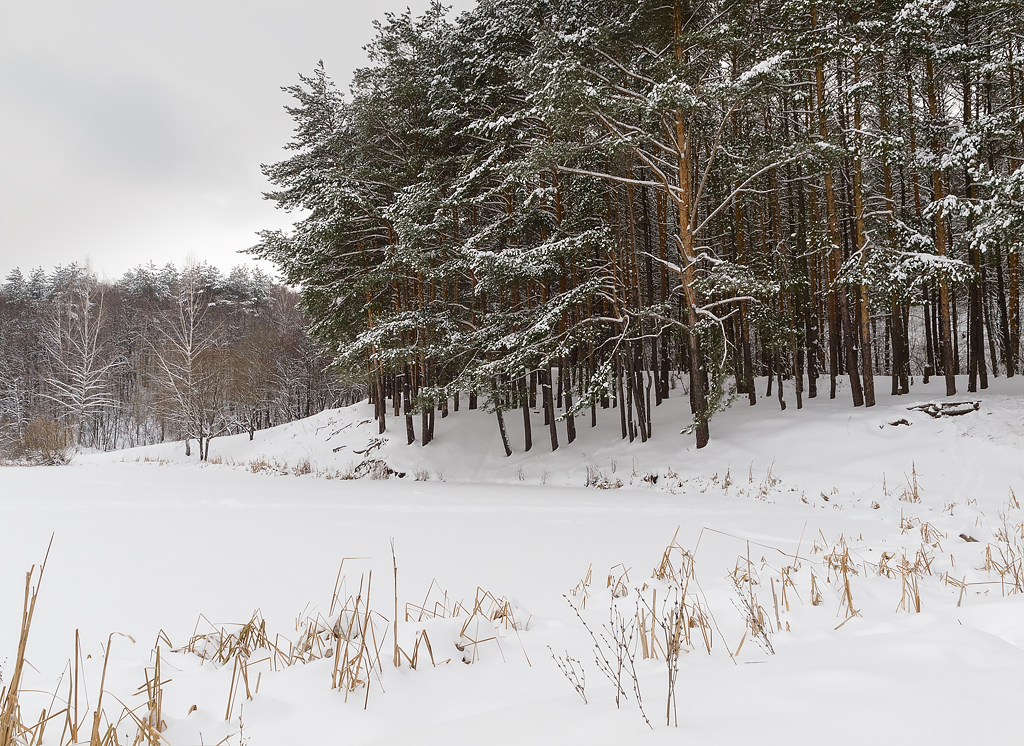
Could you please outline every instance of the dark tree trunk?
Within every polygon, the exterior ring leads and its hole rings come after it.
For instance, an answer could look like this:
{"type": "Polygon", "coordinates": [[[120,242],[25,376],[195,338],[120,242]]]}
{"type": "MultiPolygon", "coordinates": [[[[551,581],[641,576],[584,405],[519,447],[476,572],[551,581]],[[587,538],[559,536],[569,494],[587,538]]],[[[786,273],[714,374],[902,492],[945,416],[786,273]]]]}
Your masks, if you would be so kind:
{"type": "Polygon", "coordinates": [[[744,375],[746,379],[746,387],[749,405],[756,405],[756,392],[754,382],[754,368],[749,333],[749,328],[745,318],[745,312],[746,302],[741,302],[738,316],[738,320],[742,345],[743,365],[744,375]]]}
{"type": "Polygon", "coordinates": [[[955,375],[961,373],[961,360],[959,344],[959,331],[957,295],[955,288],[951,288],[949,293],[950,297],[949,306],[950,306],[951,324],[950,333],[948,338],[943,333],[944,344],[948,343],[952,345],[952,363],[945,372],[947,383],[947,396],[956,394],[955,383],[955,375]]]}
{"type": "Polygon", "coordinates": [[[843,326],[845,343],[846,367],[850,379],[852,399],[855,407],[864,406],[864,395],[858,370],[856,349],[858,340],[857,331],[858,326],[854,316],[856,311],[848,301],[846,289],[840,291],[843,316],[843,326]]]}
{"type": "Polygon", "coordinates": [[[529,452],[532,448],[532,431],[531,416],[529,400],[529,375],[527,372],[521,381],[521,403],[524,422],[524,426],[525,452],[529,452]]]}
{"type": "Polygon", "coordinates": [[[923,290],[924,297],[922,306],[923,310],[925,330],[926,354],[926,359],[923,377],[923,383],[928,384],[931,376],[935,374],[935,361],[934,352],[935,348],[933,338],[933,327],[930,294],[925,287],[923,290]]]}
{"type": "Polygon", "coordinates": [[[572,411],[573,404],[571,370],[567,359],[563,359],[562,364],[559,369],[560,387],[562,385],[566,415],[567,443],[572,443],[576,438],[576,431],[574,415],[572,411]],[[564,376],[564,386],[562,382],[564,376]]]}
{"type": "Polygon", "coordinates": [[[552,451],[558,450],[559,445],[556,424],[556,413],[554,407],[554,403],[551,367],[549,363],[544,371],[543,397],[547,414],[547,423],[549,427],[551,446],[552,451]]]}
{"type": "MultiPolygon", "coordinates": [[[[996,336],[994,333],[994,326],[990,298],[990,293],[986,291],[988,284],[986,280],[987,272],[987,268],[983,269],[981,284],[981,305],[984,316],[984,325],[985,333],[988,339],[992,374],[995,378],[999,376],[998,361],[996,349],[996,336]]],[[[982,388],[987,388],[987,374],[982,380],[982,388]]]]}
{"type": "Polygon", "coordinates": [[[1002,261],[1002,253],[998,245],[996,249],[995,261],[997,273],[997,303],[999,310],[1000,338],[1002,343],[1003,361],[1007,377],[1013,377],[1015,373],[1013,362],[1012,346],[1008,316],[1007,299],[1002,261]]]}
{"type": "Polygon", "coordinates": [[[709,413],[707,409],[707,394],[705,365],[699,339],[692,327],[689,337],[690,379],[692,408],[694,412],[695,424],[696,445],[698,449],[705,447],[709,441],[709,413]]]}
{"type": "Polygon", "coordinates": [[[496,384],[492,381],[491,397],[495,412],[503,447],[506,457],[510,457],[513,452],[510,445],[502,410],[500,398],[496,384]]]}
{"type": "Polygon", "coordinates": [[[775,357],[776,365],[776,372],[778,388],[778,399],[781,411],[785,411],[787,407],[784,397],[783,376],[783,367],[781,364],[781,353],[775,357]]]}
{"type": "Polygon", "coordinates": [[[626,409],[624,405],[621,354],[616,352],[615,361],[616,399],[616,405],[619,411],[621,430],[621,438],[624,439],[628,437],[629,433],[627,426],[626,409]]]}
{"type": "Polygon", "coordinates": [[[663,401],[669,398],[670,384],[670,372],[671,360],[669,332],[667,330],[662,332],[659,339],[661,350],[660,359],[661,365],[660,374],[661,398],[663,401]]]}
{"type": "Polygon", "coordinates": [[[410,369],[409,365],[405,365],[403,369],[402,384],[403,409],[404,411],[406,424],[407,444],[410,445],[414,443],[416,439],[412,411],[411,391],[410,376],[410,369]]]}

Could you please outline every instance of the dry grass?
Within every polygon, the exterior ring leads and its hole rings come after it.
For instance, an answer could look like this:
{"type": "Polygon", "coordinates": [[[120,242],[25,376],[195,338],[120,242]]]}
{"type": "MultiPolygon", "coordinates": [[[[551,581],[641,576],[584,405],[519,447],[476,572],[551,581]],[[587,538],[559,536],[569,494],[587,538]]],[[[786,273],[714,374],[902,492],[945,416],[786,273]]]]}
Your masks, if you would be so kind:
{"type": "MultiPolygon", "coordinates": [[[[258,694],[262,674],[331,658],[331,687],[347,698],[356,695],[366,709],[373,686],[384,690],[385,670],[381,653],[393,645],[392,666],[415,670],[458,662],[474,664],[484,656],[505,656],[504,640],[529,628],[530,619],[517,619],[518,611],[509,600],[479,587],[468,600],[457,600],[433,581],[420,603],[398,603],[398,563],[394,558],[395,592],[378,587],[371,598],[372,573],[366,571],[350,584],[341,562],[327,615],[304,611],[296,617],[294,634],[272,634],[258,609],[245,623],[215,625],[201,615],[187,644],[175,649],[163,632],[157,639],[152,665],[146,667],[138,692],[144,703],[131,709],[103,689],[114,636],[107,639],[98,699],[91,708],[83,702],[85,661],[76,635],[75,658],[63,677],[59,697],[37,717],[25,717],[19,698],[29,630],[45,563],[27,573],[20,644],[10,677],[0,695],[0,746],[37,746],[48,723],[63,720],[61,739],[46,739],[62,746],[87,742],[92,746],[121,746],[117,731],[134,730],[133,746],[163,744],[166,725],[163,710],[165,651],[188,654],[232,672],[223,714],[227,722],[241,716],[241,704],[258,694]]],[[[682,656],[702,647],[711,655],[716,633],[721,634],[697,580],[694,555],[678,541],[678,528],[646,581],[632,582],[633,570],[622,563],[608,570],[604,589],[593,582],[593,566],[565,597],[593,638],[595,662],[614,687],[616,703],[632,697],[647,721],[636,671],[637,659],[664,661],[668,682],[665,723],[678,722],[675,694],[682,656]],[[586,621],[595,614],[592,598],[608,591],[608,619],[601,624],[586,621]]],[[[738,657],[748,637],[770,655],[775,653],[773,636],[790,628],[785,616],[810,581],[810,605],[836,607],[843,624],[861,614],[854,601],[866,599],[854,585],[869,576],[900,581],[900,599],[895,611],[917,613],[922,611],[922,590],[930,577],[959,593],[958,607],[973,582],[942,571],[945,561],[941,543],[948,538],[931,523],[900,513],[900,526],[905,546],[863,556],[877,558],[874,563],[861,558],[854,537],[815,541],[808,557],[780,552],[789,563],[776,570],[751,560],[750,545],[729,574],[737,600],[733,601],[744,622],[743,636],[729,657],[738,657]]],[[[1004,596],[1024,592],[1024,523],[1009,520],[1021,508],[1012,490],[993,543],[984,547],[983,565],[975,571],[996,574],[1004,596]]],[[[552,658],[575,691],[587,702],[586,677],[580,659],[551,652],[552,658]]],[[[915,466],[904,491],[921,499],[915,466]]],[[[323,474],[302,462],[284,473],[323,474]]],[[[761,484],[770,484],[771,468],[761,484]]],[[[973,548],[981,557],[982,544],[973,548]]]]}
{"type": "Polygon", "coordinates": [[[250,460],[245,467],[253,474],[268,473],[282,474],[287,472],[287,465],[276,460],[269,460],[266,456],[261,456],[250,460]]]}
{"type": "Polygon", "coordinates": [[[678,543],[678,527],[673,537],[664,551],[660,563],[654,568],[651,577],[672,585],[684,586],[693,575],[694,567],[694,559],[691,553],[678,543]]]}
{"type": "Polygon", "coordinates": [[[586,608],[586,603],[590,595],[590,588],[592,580],[592,563],[588,568],[586,573],[579,583],[568,591],[569,595],[576,601],[576,604],[581,610],[586,608]]]}
{"type": "Polygon", "coordinates": [[[162,466],[169,465],[173,463],[170,459],[163,457],[155,457],[147,454],[140,459],[136,458],[136,463],[156,464],[162,466]]]}
{"type": "Polygon", "coordinates": [[[700,640],[707,652],[711,653],[714,641],[711,623],[698,594],[690,591],[691,583],[696,585],[695,564],[694,555],[678,543],[678,528],[662,554],[661,562],[652,571],[651,584],[638,589],[642,608],[638,604],[637,615],[641,653],[644,658],[662,659],[665,663],[668,682],[666,705],[666,724],[678,723],[676,688],[679,672],[679,661],[682,654],[694,648],[694,633],[699,632],[700,640]],[[658,597],[659,584],[663,593],[660,603],[658,597]],[[651,595],[649,601],[645,593],[649,588],[651,595]]]}
{"type": "Polygon", "coordinates": [[[258,609],[248,622],[241,624],[216,626],[201,614],[197,621],[195,631],[186,645],[173,651],[191,653],[206,661],[221,665],[232,663],[237,658],[247,659],[256,649],[269,649],[277,647],[271,644],[266,631],[266,623],[258,609]],[[200,631],[200,625],[207,627],[204,631],[200,631]]]}
{"type": "MultiPolygon", "coordinates": [[[[507,598],[498,596],[478,586],[471,602],[455,600],[434,581],[421,604],[405,603],[404,622],[419,625],[430,620],[453,619],[460,622],[454,645],[463,663],[472,664],[479,660],[484,643],[491,643],[504,660],[504,654],[500,642],[502,632],[515,634],[528,629],[530,619],[517,620],[513,606],[507,598]]],[[[437,665],[425,630],[420,630],[414,639],[414,647],[424,643],[430,653],[432,662],[437,665]]],[[[411,656],[399,647],[399,660],[403,659],[414,668],[416,648],[411,656]]]]}
{"type": "Polygon", "coordinates": [[[913,611],[917,613],[921,613],[921,603],[919,581],[926,574],[931,574],[931,559],[923,549],[917,551],[912,563],[904,552],[897,570],[901,579],[901,599],[896,611],[913,611]]]}
{"type": "Polygon", "coordinates": [[[31,462],[44,465],[67,464],[74,452],[74,438],[71,429],[54,419],[40,416],[30,421],[20,436],[19,447],[20,453],[31,462]]]}
{"type": "MultiPolygon", "coordinates": [[[[592,566],[585,577],[564,596],[593,642],[593,659],[602,675],[613,684],[616,707],[631,696],[645,722],[652,726],[646,713],[636,668],[638,659],[661,660],[665,663],[668,681],[665,716],[667,724],[678,723],[676,689],[681,655],[693,649],[696,635],[710,655],[713,645],[712,624],[697,593],[691,592],[691,583],[696,585],[693,555],[679,543],[678,530],[662,553],[661,560],[652,572],[650,580],[637,587],[632,586],[629,576],[630,569],[621,563],[610,569],[606,577],[609,607],[607,620],[596,633],[583,613],[591,592],[592,566]],[[631,610],[623,611],[628,597],[632,599],[631,610]]],[[[552,658],[577,693],[586,701],[585,676],[581,662],[567,652],[562,657],[551,651],[552,658]]]]}
{"type": "Polygon", "coordinates": [[[22,619],[18,646],[13,671],[6,685],[0,692],[0,746],[18,746],[25,743],[34,743],[42,740],[42,732],[48,719],[44,710],[38,723],[29,728],[23,724],[19,700],[29,637],[41,583],[46,567],[49,551],[49,546],[37,578],[34,564],[26,576],[22,619]]]}
{"type": "Polygon", "coordinates": [[[831,582],[833,575],[840,586],[840,606],[839,613],[843,613],[848,618],[861,615],[859,611],[855,609],[850,578],[859,574],[855,564],[850,555],[850,550],[844,537],[841,534],[836,544],[832,547],[832,551],[824,555],[823,560],[829,573],[826,577],[826,582],[831,582]]]}
{"type": "Polygon", "coordinates": [[[760,586],[760,581],[750,559],[748,546],[747,557],[738,558],[734,570],[730,573],[736,597],[733,603],[745,620],[745,629],[743,637],[737,647],[734,656],[739,654],[748,633],[763,650],[770,655],[776,654],[770,637],[774,632],[768,615],[758,601],[754,586],[760,586]]]}
{"type": "MultiPolygon", "coordinates": [[[[248,471],[254,474],[271,474],[276,475],[311,476],[322,479],[354,480],[368,477],[373,480],[381,480],[393,477],[404,478],[406,473],[393,470],[383,460],[368,457],[359,462],[350,462],[343,470],[335,469],[321,469],[308,456],[292,465],[285,461],[260,456],[242,464],[230,460],[218,462],[234,466],[242,466],[248,471]]],[[[443,482],[443,471],[439,475],[443,482]]]]}
{"type": "MultiPolygon", "coordinates": [[[[380,633],[380,640],[378,644],[378,624],[370,605],[370,593],[372,585],[372,572],[360,578],[358,589],[355,594],[348,594],[345,590],[345,582],[339,568],[339,577],[332,600],[331,616],[338,610],[334,623],[329,629],[334,641],[334,649],[326,654],[333,656],[332,689],[342,690],[346,703],[350,694],[360,688],[364,688],[364,710],[368,705],[371,675],[379,676],[383,671],[380,656],[384,635],[380,633]]],[[[387,629],[387,619],[380,617],[382,631],[387,629]]],[[[316,634],[319,640],[322,634],[319,629],[316,634]]]]}
{"type": "Polygon", "coordinates": [[[588,463],[586,467],[585,487],[592,487],[598,489],[620,489],[623,485],[622,479],[617,478],[611,478],[597,467],[596,464],[588,463]]]}
{"type": "Polygon", "coordinates": [[[1015,496],[1011,493],[1011,501],[1006,512],[1000,512],[999,517],[1001,525],[995,531],[996,542],[985,547],[985,562],[982,569],[990,574],[994,572],[999,575],[1000,589],[1002,596],[1024,593],[1024,524],[1010,525],[1008,518],[1008,509],[1020,509],[1015,496]]]}
{"type": "Polygon", "coordinates": [[[781,483],[781,479],[776,476],[773,472],[774,464],[774,460],[767,470],[765,475],[758,487],[756,496],[762,500],[767,500],[768,495],[781,483]]]}
{"type": "Polygon", "coordinates": [[[906,485],[901,491],[898,496],[899,500],[910,503],[921,503],[921,491],[918,479],[919,476],[916,471],[916,463],[912,463],[912,470],[910,475],[905,475],[906,481],[906,485]]]}

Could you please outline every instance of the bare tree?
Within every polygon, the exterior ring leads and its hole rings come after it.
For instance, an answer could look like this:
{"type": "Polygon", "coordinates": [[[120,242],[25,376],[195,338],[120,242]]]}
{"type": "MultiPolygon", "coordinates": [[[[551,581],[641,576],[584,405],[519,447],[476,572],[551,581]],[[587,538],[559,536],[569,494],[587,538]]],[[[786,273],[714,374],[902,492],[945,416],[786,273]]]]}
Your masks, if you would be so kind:
{"type": "Polygon", "coordinates": [[[227,432],[222,404],[223,382],[222,355],[218,354],[218,328],[206,321],[209,304],[209,294],[198,266],[193,264],[185,267],[181,275],[175,303],[160,331],[160,337],[154,345],[165,403],[172,419],[176,421],[181,429],[185,443],[186,456],[191,456],[191,439],[197,440],[200,460],[207,460],[210,439],[227,432]]]}
{"type": "Polygon", "coordinates": [[[117,404],[109,391],[109,375],[119,364],[118,360],[108,358],[102,336],[104,321],[103,290],[90,275],[84,273],[76,278],[63,297],[58,297],[49,305],[48,314],[44,324],[42,341],[49,360],[50,371],[45,380],[49,392],[42,395],[58,406],[60,419],[65,420],[72,433],[76,445],[95,444],[95,438],[88,439],[92,420],[117,404]]]}

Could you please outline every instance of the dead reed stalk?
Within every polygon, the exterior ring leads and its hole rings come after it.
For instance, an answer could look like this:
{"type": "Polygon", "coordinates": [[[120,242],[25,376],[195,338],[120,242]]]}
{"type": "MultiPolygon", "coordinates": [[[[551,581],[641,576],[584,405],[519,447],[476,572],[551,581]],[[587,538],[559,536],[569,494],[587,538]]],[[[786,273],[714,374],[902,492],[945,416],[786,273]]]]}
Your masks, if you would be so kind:
{"type": "Polygon", "coordinates": [[[921,492],[918,478],[919,476],[916,471],[916,463],[912,462],[912,470],[911,475],[905,475],[907,483],[906,485],[898,496],[898,500],[911,503],[921,503],[921,492]]]}
{"type": "Polygon", "coordinates": [[[26,575],[23,610],[18,649],[13,672],[8,684],[0,693],[0,746],[15,746],[25,729],[22,724],[19,703],[19,697],[29,636],[39,591],[53,540],[52,535],[44,559],[39,569],[38,578],[35,578],[35,564],[26,575]]]}

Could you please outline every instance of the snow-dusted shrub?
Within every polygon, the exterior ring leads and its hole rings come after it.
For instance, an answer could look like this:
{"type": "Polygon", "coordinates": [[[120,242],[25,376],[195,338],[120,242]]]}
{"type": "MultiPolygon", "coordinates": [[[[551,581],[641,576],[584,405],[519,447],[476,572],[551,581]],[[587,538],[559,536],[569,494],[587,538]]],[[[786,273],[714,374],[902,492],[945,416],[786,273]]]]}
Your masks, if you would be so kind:
{"type": "Polygon", "coordinates": [[[621,479],[615,478],[611,478],[597,467],[595,464],[587,464],[586,471],[585,486],[600,489],[617,489],[623,486],[621,479]]]}

